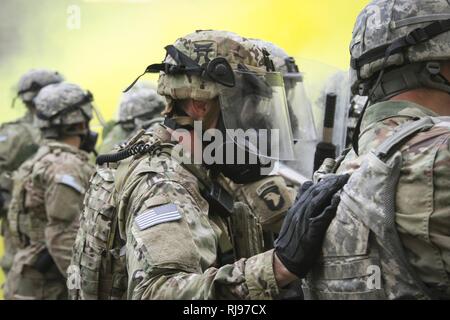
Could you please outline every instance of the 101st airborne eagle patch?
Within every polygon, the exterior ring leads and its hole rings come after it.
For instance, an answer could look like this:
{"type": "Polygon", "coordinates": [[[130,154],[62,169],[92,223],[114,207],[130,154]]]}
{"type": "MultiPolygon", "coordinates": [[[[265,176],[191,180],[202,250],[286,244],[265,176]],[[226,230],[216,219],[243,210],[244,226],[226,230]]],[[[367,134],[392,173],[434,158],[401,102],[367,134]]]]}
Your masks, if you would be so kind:
{"type": "Polygon", "coordinates": [[[259,187],[256,191],[259,197],[265,202],[267,206],[270,210],[275,211],[280,210],[284,205],[285,204],[285,200],[282,195],[278,186],[272,181],[268,181],[259,187]]]}
{"type": "Polygon", "coordinates": [[[178,211],[176,204],[166,204],[164,205],[158,206],[150,209],[135,217],[135,222],[140,231],[144,230],[161,223],[175,221],[181,219],[181,215],[178,211]]]}

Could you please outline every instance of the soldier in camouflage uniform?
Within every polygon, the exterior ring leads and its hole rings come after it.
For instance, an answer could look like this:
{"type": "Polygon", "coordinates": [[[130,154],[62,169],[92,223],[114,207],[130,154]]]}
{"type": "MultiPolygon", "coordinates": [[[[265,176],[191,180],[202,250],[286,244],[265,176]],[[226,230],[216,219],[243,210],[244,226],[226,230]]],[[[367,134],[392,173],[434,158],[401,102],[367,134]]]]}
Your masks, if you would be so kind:
{"type": "Polygon", "coordinates": [[[0,217],[2,220],[1,230],[4,243],[4,254],[1,260],[1,267],[6,275],[11,267],[15,249],[9,237],[8,224],[6,219],[12,188],[12,182],[11,177],[14,170],[18,169],[20,165],[37,151],[40,141],[40,132],[33,124],[33,117],[35,110],[33,99],[44,86],[63,81],[62,77],[58,72],[42,69],[35,70],[33,69],[24,74],[19,81],[17,94],[23,102],[27,108],[27,113],[21,118],[15,121],[2,124],[0,128],[0,217]]]}
{"type": "Polygon", "coordinates": [[[100,154],[109,152],[116,146],[125,141],[136,132],[140,129],[150,129],[155,124],[164,120],[160,115],[164,108],[164,102],[162,97],[158,95],[156,91],[148,84],[144,83],[137,83],[131,90],[123,94],[119,107],[119,119],[114,127],[105,137],[102,145],[99,150],[100,154]]]}
{"type": "Polygon", "coordinates": [[[97,136],[89,130],[89,122],[92,117],[92,95],[74,84],[64,82],[46,86],[39,93],[35,99],[37,123],[45,140],[34,156],[23,164],[14,175],[14,187],[8,217],[11,235],[19,245],[19,249],[14,258],[12,267],[5,284],[5,299],[67,299],[65,279],[76,234],[83,197],[93,170],[92,166],[88,163],[88,152],[92,151],[97,136]]]}
{"type": "MultiPolygon", "coordinates": [[[[270,58],[248,40],[230,32],[218,31],[198,31],[177,40],[175,44],[166,47],[167,55],[163,63],[149,66],[146,72],[161,72],[158,84],[158,92],[167,98],[165,125],[158,125],[153,132],[140,132],[130,139],[117,154],[102,156],[97,159],[98,167],[84,202],[84,208],[68,275],[68,286],[74,299],[267,299],[278,297],[280,288],[305,274],[316,255],[310,253],[320,246],[323,235],[337,204],[312,212],[307,205],[293,205],[282,231],[285,240],[274,250],[264,252],[259,217],[246,204],[235,200],[221,180],[227,178],[238,184],[250,183],[261,179],[263,163],[194,162],[198,151],[190,143],[199,137],[194,129],[196,120],[201,121],[204,129],[216,128],[220,132],[230,129],[262,127],[279,129],[286,138],[279,143],[280,157],[289,153],[292,140],[281,75],[271,70],[270,58]],[[239,233],[237,224],[246,224],[239,233]],[[305,241],[290,241],[299,237],[305,241]]],[[[315,186],[304,186],[299,201],[305,204],[305,199],[328,200],[345,181],[342,177],[330,177],[315,186]]],[[[260,151],[241,144],[247,155],[260,151]]],[[[238,139],[231,142],[234,147],[243,141],[238,139]]]]}
{"type": "Polygon", "coordinates": [[[368,95],[370,102],[359,125],[360,132],[351,152],[337,162],[327,160],[321,172],[353,172],[348,184],[344,187],[337,213],[327,232],[322,250],[322,256],[307,278],[304,290],[308,297],[318,299],[450,299],[450,117],[450,46],[450,2],[442,0],[374,0],[360,13],[355,26],[351,45],[352,65],[352,88],[354,94],[368,95]]]}

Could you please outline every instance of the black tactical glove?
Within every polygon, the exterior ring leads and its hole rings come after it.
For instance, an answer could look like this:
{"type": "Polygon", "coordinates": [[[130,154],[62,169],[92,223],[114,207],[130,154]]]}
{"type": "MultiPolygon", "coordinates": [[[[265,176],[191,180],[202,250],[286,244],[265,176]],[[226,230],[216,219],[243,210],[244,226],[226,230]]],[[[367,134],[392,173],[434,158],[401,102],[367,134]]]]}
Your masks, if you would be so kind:
{"type": "Polygon", "coordinates": [[[350,175],[333,175],[325,178],[315,185],[311,182],[307,182],[303,185],[295,202],[288,212],[284,220],[279,236],[275,242],[275,253],[286,268],[292,273],[301,278],[306,276],[321,251],[322,242],[328,227],[335,215],[340,200],[339,196],[334,194],[344,186],[350,175]]]}

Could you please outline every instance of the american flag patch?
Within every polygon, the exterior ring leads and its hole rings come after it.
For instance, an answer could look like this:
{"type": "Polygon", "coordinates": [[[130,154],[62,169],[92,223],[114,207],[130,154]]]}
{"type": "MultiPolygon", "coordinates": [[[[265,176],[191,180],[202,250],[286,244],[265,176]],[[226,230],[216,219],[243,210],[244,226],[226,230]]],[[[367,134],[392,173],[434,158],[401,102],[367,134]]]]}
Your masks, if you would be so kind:
{"type": "Polygon", "coordinates": [[[137,226],[141,231],[158,224],[166,222],[175,221],[181,219],[181,214],[179,213],[175,204],[168,204],[156,207],[155,207],[146,211],[139,215],[134,219],[137,226]]]}

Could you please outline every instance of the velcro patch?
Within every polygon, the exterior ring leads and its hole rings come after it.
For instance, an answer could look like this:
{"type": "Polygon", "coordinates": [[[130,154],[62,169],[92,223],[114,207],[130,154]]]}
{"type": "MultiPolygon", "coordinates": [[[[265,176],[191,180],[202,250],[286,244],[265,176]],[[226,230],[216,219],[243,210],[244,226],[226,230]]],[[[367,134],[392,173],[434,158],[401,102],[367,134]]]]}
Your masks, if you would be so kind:
{"type": "Polygon", "coordinates": [[[178,211],[176,204],[166,204],[156,207],[152,208],[135,217],[135,222],[138,227],[141,231],[161,223],[175,221],[181,219],[181,215],[178,211]]]}
{"type": "Polygon", "coordinates": [[[78,182],[73,176],[64,174],[65,175],[57,175],[56,180],[57,183],[63,184],[72,188],[80,193],[84,193],[86,191],[85,190],[78,182]]]}

